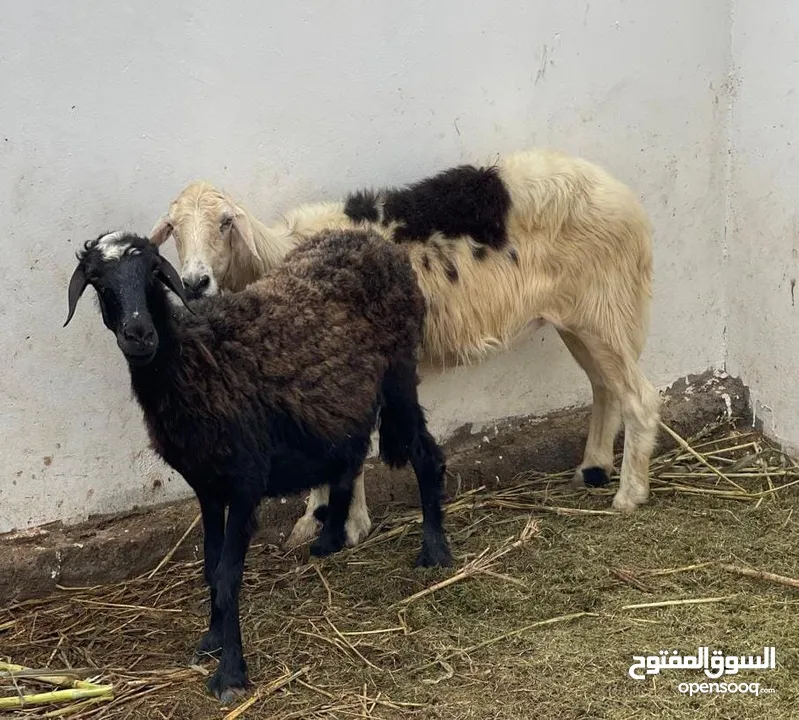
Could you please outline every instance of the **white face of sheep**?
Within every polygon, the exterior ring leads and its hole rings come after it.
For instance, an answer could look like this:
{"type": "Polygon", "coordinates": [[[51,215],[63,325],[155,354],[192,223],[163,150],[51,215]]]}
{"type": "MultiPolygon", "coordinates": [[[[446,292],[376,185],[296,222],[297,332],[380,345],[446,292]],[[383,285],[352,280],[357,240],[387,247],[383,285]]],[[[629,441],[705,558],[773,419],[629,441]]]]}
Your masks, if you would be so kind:
{"type": "Polygon", "coordinates": [[[244,212],[222,193],[204,182],[197,182],[188,186],[170,206],[168,214],[160,220],[151,233],[149,240],[158,247],[170,237],[174,237],[181,267],[181,278],[190,298],[214,295],[219,292],[220,285],[224,285],[232,263],[236,262],[235,254],[254,246],[252,229],[244,212]]]}

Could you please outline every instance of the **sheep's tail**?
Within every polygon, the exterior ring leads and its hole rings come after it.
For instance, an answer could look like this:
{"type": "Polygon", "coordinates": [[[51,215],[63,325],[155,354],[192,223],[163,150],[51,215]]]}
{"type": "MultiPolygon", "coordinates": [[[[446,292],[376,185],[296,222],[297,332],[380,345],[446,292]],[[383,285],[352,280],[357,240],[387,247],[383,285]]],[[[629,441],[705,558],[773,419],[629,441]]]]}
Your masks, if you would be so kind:
{"type": "Polygon", "coordinates": [[[399,415],[383,405],[380,412],[379,433],[379,455],[386,464],[393,468],[401,468],[407,465],[410,460],[410,447],[401,431],[401,424],[399,420],[399,415]]]}
{"type": "MultiPolygon", "coordinates": [[[[415,363],[411,362],[393,363],[384,376],[382,387],[379,423],[379,452],[381,459],[391,467],[398,468],[406,466],[419,451],[421,443],[428,447],[423,436],[429,436],[423,410],[419,404],[417,390],[418,380],[415,363]]],[[[444,466],[443,454],[436,444],[429,437],[431,447],[440,455],[436,459],[439,466],[444,466]]]]}

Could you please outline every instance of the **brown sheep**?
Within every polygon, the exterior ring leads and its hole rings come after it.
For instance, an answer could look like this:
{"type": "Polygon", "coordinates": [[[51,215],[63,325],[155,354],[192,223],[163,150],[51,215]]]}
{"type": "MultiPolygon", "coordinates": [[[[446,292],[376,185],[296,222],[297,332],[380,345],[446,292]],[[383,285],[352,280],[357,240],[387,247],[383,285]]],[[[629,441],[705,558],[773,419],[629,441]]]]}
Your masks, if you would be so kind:
{"type": "Polygon", "coordinates": [[[198,300],[187,309],[170,303],[167,288],[188,304],[178,273],[147,239],[125,232],[104,233],[82,247],[68,289],[68,325],[87,286],[94,286],[104,324],[112,331],[127,362],[134,395],[142,410],[154,449],[193,488],[201,507],[204,531],[204,576],[210,588],[210,627],[197,647],[198,657],[221,651],[219,664],[207,686],[224,703],[231,702],[248,683],[239,622],[239,596],[246,554],[254,529],[255,510],[263,498],[295,493],[326,483],[330,488],[329,510],[320,537],[310,546],[313,555],[327,555],[342,549],[354,478],[360,473],[380,411],[380,456],[394,468],[411,463],[417,477],[423,513],[422,546],[416,565],[441,566],[452,563],[440,499],[446,460],[429,431],[417,395],[417,349],[423,328],[424,302],[406,254],[374,233],[353,230],[323,233],[291,252],[278,270],[243,292],[198,300]]]}

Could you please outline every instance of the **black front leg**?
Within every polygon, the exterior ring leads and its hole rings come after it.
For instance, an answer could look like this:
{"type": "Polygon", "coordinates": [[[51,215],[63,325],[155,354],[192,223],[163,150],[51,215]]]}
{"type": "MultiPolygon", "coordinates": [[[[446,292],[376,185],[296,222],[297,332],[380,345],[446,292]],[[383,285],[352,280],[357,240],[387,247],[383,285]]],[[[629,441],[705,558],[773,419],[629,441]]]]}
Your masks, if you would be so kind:
{"type": "Polygon", "coordinates": [[[317,539],[312,542],[309,549],[312,556],[323,557],[339,551],[344,547],[346,539],[345,526],[353,492],[353,484],[354,476],[343,476],[336,482],[330,484],[330,488],[328,506],[315,517],[322,516],[323,526],[317,539]]]}
{"type": "Polygon", "coordinates": [[[209,629],[199,642],[190,664],[197,664],[210,657],[218,657],[222,647],[222,615],[216,600],[217,594],[214,584],[215,574],[222,555],[225,528],[224,517],[224,505],[216,500],[205,496],[198,496],[201,507],[204,531],[204,578],[210,589],[210,616],[209,629]]]}
{"type": "Polygon", "coordinates": [[[370,438],[353,437],[341,450],[339,457],[331,461],[325,472],[328,478],[329,490],[328,506],[323,510],[323,506],[317,509],[316,517],[324,523],[319,536],[310,546],[311,554],[318,557],[326,556],[339,551],[344,547],[346,539],[345,525],[348,518],[353,494],[354,480],[358,475],[368,452],[370,438]]]}
{"type": "Polygon", "coordinates": [[[222,633],[222,650],[218,668],[208,681],[208,689],[224,704],[229,704],[247,688],[247,667],[243,655],[239,615],[239,596],[243,573],[245,556],[255,527],[254,514],[256,503],[238,499],[230,502],[221,558],[214,575],[214,586],[216,591],[215,604],[220,614],[222,633]]]}

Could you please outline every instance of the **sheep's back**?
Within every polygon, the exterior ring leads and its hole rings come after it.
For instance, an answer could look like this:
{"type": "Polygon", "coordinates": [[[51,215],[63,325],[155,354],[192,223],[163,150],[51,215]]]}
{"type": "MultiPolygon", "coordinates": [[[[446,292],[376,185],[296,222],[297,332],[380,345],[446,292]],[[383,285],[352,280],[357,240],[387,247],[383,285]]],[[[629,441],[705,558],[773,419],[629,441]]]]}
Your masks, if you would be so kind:
{"type": "Polygon", "coordinates": [[[205,342],[217,365],[229,370],[214,374],[229,377],[239,399],[231,406],[261,398],[331,441],[355,431],[362,431],[372,415],[382,378],[389,363],[413,358],[420,341],[424,316],[424,302],[405,250],[364,231],[330,231],[307,241],[288,254],[283,265],[243,292],[218,298],[207,312],[211,330],[205,342]]]}

